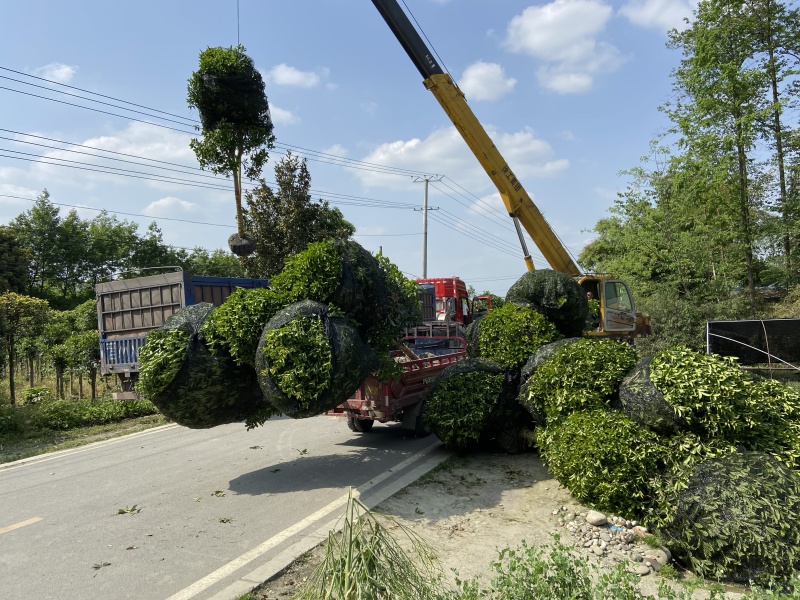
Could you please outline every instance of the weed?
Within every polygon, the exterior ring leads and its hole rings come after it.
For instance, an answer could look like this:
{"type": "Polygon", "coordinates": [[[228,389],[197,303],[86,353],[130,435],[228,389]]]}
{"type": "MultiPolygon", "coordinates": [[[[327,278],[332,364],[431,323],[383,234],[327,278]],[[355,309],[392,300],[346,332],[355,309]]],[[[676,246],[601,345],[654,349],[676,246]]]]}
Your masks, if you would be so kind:
{"type": "Polygon", "coordinates": [[[142,509],[137,506],[139,505],[134,504],[133,506],[118,509],[117,515],[118,514],[138,514],[141,510],[142,509]]]}

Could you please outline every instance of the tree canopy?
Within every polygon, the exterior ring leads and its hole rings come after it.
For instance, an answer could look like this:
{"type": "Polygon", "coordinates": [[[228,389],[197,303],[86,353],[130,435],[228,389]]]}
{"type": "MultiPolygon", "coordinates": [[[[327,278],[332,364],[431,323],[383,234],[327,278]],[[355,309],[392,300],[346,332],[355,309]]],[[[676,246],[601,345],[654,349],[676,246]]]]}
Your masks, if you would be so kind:
{"type": "Polygon", "coordinates": [[[250,277],[270,277],[282,271],[286,258],[303,250],[311,243],[329,239],[348,239],[355,231],[355,227],[347,221],[337,208],[331,208],[325,200],[314,201],[310,195],[311,177],[307,168],[307,161],[289,153],[274,166],[277,188],[273,191],[262,178],[254,189],[246,193],[246,207],[244,219],[256,242],[255,254],[242,260],[250,277]]]}
{"type": "Polygon", "coordinates": [[[193,73],[188,83],[188,105],[199,110],[203,137],[191,139],[190,145],[202,169],[209,169],[216,174],[224,174],[233,178],[238,232],[229,238],[229,246],[234,253],[245,256],[253,252],[252,240],[246,231],[242,211],[242,175],[249,179],[258,179],[274,140],[272,123],[262,77],[241,45],[234,47],[210,47],[200,53],[198,70],[193,73]]]}

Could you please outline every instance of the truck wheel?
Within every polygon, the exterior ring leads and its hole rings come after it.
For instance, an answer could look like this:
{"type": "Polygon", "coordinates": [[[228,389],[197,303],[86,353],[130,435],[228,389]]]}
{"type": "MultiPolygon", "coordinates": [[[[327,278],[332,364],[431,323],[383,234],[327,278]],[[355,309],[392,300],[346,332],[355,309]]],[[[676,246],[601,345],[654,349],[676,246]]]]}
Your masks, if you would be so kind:
{"type": "Polygon", "coordinates": [[[370,419],[360,419],[353,417],[347,417],[347,423],[348,427],[351,431],[363,433],[369,432],[372,428],[374,424],[374,420],[370,419]]]}
{"type": "Polygon", "coordinates": [[[415,420],[414,432],[416,436],[421,438],[426,437],[432,433],[432,431],[429,426],[425,420],[424,415],[426,406],[424,400],[418,414],[415,420]]]}

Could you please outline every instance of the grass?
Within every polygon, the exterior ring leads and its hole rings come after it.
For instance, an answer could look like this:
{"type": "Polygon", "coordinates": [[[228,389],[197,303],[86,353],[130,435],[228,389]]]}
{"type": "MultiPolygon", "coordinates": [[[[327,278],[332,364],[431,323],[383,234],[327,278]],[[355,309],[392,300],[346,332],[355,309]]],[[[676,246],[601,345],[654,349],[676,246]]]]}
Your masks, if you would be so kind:
{"type": "Polygon", "coordinates": [[[6,434],[0,436],[0,464],[60,450],[78,447],[91,443],[125,435],[164,425],[170,422],[160,414],[155,414],[102,425],[82,427],[64,431],[45,429],[35,429],[17,433],[6,434]]]}

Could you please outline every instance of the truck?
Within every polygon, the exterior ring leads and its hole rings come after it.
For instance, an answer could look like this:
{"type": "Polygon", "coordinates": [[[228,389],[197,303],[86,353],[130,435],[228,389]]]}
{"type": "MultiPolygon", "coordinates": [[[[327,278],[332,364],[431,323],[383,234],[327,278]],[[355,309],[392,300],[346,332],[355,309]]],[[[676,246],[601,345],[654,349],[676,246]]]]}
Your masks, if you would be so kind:
{"type": "Polygon", "coordinates": [[[100,370],[102,375],[118,375],[122,391],[113,395],[114,399],[135,399],[139,395],[133,390],[139,374],[139,353],[148,332],[163,325],[168,318],[186,306],[204,302],[219,306],[238,288],[260,288],[269,286],[269,281],[265,279],[234,278],[191,275],[180,270],[154,275],[101,283],[96,285],[97,313],[100,342],[100,370]]]}
{"type": "Polygon", "coordinates": [[[575,262],[490,138],[468,104],[465,96],[449,74],[444,71],[396,0],[372,0],[375,6],[422,76],[424,87],[432,93],[498,190],[518,236],[527,270],[534,270],[534,265],[522,229],[526,231],[552,269],[572,275],[589,297],[598,300],[598,314],[594,329],[587,335],[632,342],[634,337],[650,334],[650,317],[637,312],[627,283],[608,274],[584,273],[575,262]]]}

